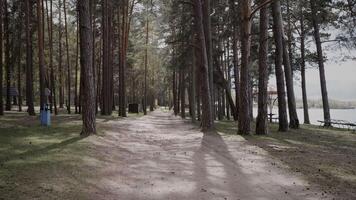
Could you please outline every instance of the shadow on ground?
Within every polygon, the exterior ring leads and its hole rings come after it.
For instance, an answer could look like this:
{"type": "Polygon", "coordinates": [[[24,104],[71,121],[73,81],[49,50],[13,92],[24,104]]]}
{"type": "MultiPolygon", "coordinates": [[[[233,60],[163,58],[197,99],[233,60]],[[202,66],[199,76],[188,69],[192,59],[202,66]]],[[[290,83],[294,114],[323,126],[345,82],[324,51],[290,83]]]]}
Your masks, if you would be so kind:
{"type": "MultiPolygon", "coordinates": [[[[338,198],[347,199],[356,199],[356,172],[355,168],[356,164],[356,135],[351,131],[336,129],[325,129],[317,126],[307,125],[298,130],[291,130],[285,133],[279,133],[277,125],[270,125],[270,134],[266,136],[261,136],[253,135],[244,137],[250,144],[258,146],[262,148],[281,161],[289,166],[291,171],[295,173],[302,173],[311,183],[320,185],[323,195],[332,194],[338,198]]],[[[233,135],[237,132],[236,126],[233,122],[219,122],[217,126],[218,130],[224,134],[233,135]]]]}

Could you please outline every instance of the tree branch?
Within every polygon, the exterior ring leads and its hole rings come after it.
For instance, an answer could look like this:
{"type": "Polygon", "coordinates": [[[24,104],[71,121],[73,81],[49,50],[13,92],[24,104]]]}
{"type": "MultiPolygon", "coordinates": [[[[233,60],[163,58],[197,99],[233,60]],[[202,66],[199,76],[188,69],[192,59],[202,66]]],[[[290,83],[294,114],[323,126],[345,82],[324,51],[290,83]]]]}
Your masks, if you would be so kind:
{"type": "Polygon", "coordinates": [[[273,2],[277,0],[265,0],[265,1],[252,10],[252,11],[249,18],[251,20],[256,13],[258,11],[262,8],[268,5],[269,4],[273,3],[273,2]]]}

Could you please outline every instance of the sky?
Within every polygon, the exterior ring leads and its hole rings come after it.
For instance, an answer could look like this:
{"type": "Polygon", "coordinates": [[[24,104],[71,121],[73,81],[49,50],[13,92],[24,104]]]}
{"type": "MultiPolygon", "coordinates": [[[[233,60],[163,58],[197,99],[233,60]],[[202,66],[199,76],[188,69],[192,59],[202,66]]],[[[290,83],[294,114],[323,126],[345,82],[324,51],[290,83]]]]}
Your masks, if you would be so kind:
{"type": "MultiPolygon", "coordinates": [[[[327,85],[329,99],[333,100],[348,101],[356,101],[356,61],[349,60],[345,62],[332,62],[330,61],[325,63],[325,70],[327,85]]],[[[320,80],[319,75],[319,69],[316,67],[312,68],[308,68],[306,71],[307,93],[309,100],[320,100],[321,98],[320,80]]],[[[299,74],[296,74],[294,83],[295,93],[296,99],[302,99],[302,94],[300,76],[299,74]]],[[[270,88],[275,88],[276,80],[274,76],[272,76],[269,81],[270,88]]],[[[299,73],[298,71],[294,73],[299,73]]]]}
{"type": "MultiPolygon", "coordinates": [[[[337,100],[350,101],[356,101],[356,61],[348,61],[346,62],[337,62],[339,63],[331,62],[325,62],[325,69],[329,99],[337,100]]],[[[308,69],[306,74],[307,80],[307,90],[309,99],[313,99],[316,100],[321,99],[320,81],[319,76],[319,71],[317,67],[312,69],[308,69]]],[[[300,81],[296,81],[295,86],[296,98],[301,99],[302,95],[301,87],[300,81]]]]}

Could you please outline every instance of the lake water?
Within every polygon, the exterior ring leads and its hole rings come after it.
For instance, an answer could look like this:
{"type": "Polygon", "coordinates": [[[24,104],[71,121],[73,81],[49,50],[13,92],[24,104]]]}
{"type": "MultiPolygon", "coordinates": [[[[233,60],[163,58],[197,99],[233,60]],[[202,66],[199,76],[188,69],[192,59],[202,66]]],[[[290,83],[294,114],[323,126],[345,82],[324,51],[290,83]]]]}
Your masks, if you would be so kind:
{"type": "MultiPolygon", "coordinates": [[[[345,120],[351,122],[355,122],[356,124],[356,109],[332,109],[330,110],[331,114],[331,119],[341,120],[345,120]]],[[[323,120],[324,119],[323,114],[323,110],[321,109],[316,108],[313,108],[309,109],[309,117],[312,124],[318,125],[321,124],[316,121],[321,120],[323,120]]],[[[304,123],[304,114],[303,109],[297,109],[297,111],[300,123],[304,123]]],[[[273,112],[274,114],[278,114],[278,109],[276,108],[274,108],[273,112]]],[[[254,108],[254,115],[256,118],[257,112],[257,108],[254,108]]]]}

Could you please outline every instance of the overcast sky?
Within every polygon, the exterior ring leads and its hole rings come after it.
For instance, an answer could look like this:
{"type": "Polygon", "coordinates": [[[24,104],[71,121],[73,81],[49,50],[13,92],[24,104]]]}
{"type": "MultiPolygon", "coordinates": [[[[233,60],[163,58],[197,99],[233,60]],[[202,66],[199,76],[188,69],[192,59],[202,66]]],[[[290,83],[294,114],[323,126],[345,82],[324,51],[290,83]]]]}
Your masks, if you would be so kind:
{"type": "MultiPolygon", "coordinates": [[[[356,100],[356,61],[349,61],[345,62],[338,62],[340,63],[329,62],[325,63],[326,76],[329,98],[335,100],[343,100],[347,101],[352,100],[352,101],[356,100]]],[[[320,81],[319,76],[319,71],[317,67],[313,69],[308,69],[306,75],[307,73],[307,87],[308,97],[311,99],[321,99],[320,81]]],[[[296,98],[300,99],[302,96],[300,84],[300,81],[296,81],[295,86],[296,98]]]]}

